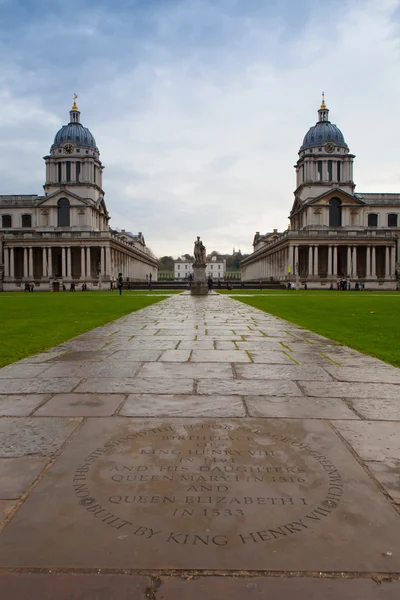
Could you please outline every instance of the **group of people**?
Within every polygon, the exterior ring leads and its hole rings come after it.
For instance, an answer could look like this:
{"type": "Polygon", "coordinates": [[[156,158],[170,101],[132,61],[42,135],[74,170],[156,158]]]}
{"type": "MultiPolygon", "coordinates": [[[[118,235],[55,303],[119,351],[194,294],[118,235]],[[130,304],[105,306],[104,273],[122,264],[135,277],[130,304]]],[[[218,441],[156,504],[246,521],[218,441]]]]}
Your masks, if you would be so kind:
{"type": "MultiPolygon", "coordinates": [[[[351,285],[350,280],[342,279],[341,279],[337,281],[336,285],[336,289],[339,291],[350,291],[351,289],[351,285]]],[[[365,287],[364,283],[362,282],[356,282],[354,287],[355,291],[364,291],[365,287]]],[[[332,282],[330,285],[330,290],[334,290],[334,286],[332,282]]]]}
{"type": "Polygon", "coordinates": [[[33,292],[35,287],[33,282],[26,282],[25,284],[24,291],[27,292],[33,292]]]}

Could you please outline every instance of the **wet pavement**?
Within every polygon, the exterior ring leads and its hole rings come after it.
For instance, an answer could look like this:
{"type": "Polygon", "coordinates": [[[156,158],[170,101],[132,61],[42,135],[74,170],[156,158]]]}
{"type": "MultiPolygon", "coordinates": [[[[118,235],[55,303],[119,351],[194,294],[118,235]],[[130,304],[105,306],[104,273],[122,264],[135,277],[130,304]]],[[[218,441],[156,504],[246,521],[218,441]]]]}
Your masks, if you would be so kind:
{"type": "Polygon", "coordinates": [[[0,598],[94,600],[136,598],[277,598],[337,598],[394,599],[400,597],[400,370],[225,296],[192,297],[185,293],[163,301],[0,370],[0,598]]]}

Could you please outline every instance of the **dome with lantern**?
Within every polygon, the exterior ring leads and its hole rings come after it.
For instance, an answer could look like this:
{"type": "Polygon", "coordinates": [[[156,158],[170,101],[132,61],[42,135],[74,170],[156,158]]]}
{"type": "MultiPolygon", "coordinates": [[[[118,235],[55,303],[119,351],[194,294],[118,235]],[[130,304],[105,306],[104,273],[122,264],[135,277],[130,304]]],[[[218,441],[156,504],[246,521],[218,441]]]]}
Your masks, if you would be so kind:
{"type": "Polygon", "coordinates": [[[349,150],[348,146],[345,141],[343,134],[337,126],[329,121],[329,111],[326,106],[323,93],[321,108],[318,110],[319,120],[315,125],[309,129],[304,138],[300,151],[308,150],[315,147],[321,147],[328,143],[330,143],[337,147],[349,150]]]}
{"type": "Polygon", "coordinates": [[[66,148],[91,150],[98,152],[95,139],[89,129],[83,126],[80,122],[80,112],[76,104],[77,97],[75,93],[74,98],[74,102],[70,114],[70,122],[66,125],[65,125],[56,133],[53,144],[51,147],[51,152],[54,152],[58,149],[66,148]]]}

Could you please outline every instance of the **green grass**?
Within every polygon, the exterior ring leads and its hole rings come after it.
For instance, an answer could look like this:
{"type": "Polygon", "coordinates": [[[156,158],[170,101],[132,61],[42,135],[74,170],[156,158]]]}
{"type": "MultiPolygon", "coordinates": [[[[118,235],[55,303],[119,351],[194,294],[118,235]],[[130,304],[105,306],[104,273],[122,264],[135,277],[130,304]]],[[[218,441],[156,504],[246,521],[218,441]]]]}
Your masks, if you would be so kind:
{"type": "Polygon", "coordinates": [[[236,299],[267,312],[330,338],[366,354],[380,359],[400,368],[400,294],[395,292],[374,292],[298,291],[273,290],[269,291],[247,290],[233,290],[231,294],[238,295],[236,299]]]}
{"type": "Polygon", "coordinates": [[[46,350],[73,337],[164,299],[173,292],[125,292],[120,297],[117,291],[110,292],[64,293],[0,293],[0,367],[20,359],[46,350]]]}

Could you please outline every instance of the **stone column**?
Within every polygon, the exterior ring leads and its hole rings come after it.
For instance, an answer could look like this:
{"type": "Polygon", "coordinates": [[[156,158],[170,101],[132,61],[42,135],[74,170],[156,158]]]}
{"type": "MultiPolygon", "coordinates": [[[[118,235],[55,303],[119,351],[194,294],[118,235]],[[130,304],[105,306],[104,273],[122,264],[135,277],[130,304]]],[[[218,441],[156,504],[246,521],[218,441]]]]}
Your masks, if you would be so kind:
{"type": "Polygon", "coordinates": [[[33,278],[34,277],[33,270],[33,249],[34,248],[30,247],[28,249],[28,268],[29,278],[33,278]]]}
{"type": "Polygon", "coordinates": [[[386,246],[385,257],[385,279],[389,279],[390,277],[390,247],[388,246],[386,246]]]}
{"type": "Polygon", "coordinates": [[[67,247],[67,278],[72,278],[71,259],[71,247],[67,247]]]}
{"type": "Polygon", "coordinates": [[[42,277],[45,278],[47,277],[47,249],[48,248],[44,247],[42,249],[42,277]]]}
{"type": "Polygon", "coordinates": [[[347,249],[347,271],[346,276],[351,276],[351,264],[352,266],[351,259],[351,246],[348,246],[347,249]]]}
{"type": "Polygon", "coordinates": [[[10,250],[10,276],[11,278],[15,278],[15,251],[14,247],[11,247],[10,250]]]}
{"type": "Polygon", "coordinates": [[[330,244],[328,247],[328,260],[327,271],[327,275],[330,276],[332,275],[332,247],[330,244]]]}
{"type": "Polygon", "coordinates": [[[101,276],[104,276],[105,272],[105,250],[104,246],[101,247],[100,260],[100,270],[101,276]]]}
{"type": "Polygon", "coordinates": [[[314,248],[314,276],[318,276],[319,272],[318,265],[319,267],[318,250],[318,246],[317,244],[314,248]]]}
{"type": "Polygon", "coordinates": [[[24,278],[28,278],[28,250],[25,246],[23,249],[23,276],[24,278]]]}
{"type": "Polygon", "coordinates": [[[48,259],[47,263],[48,267],[48,274],[49,278],[52,277],[53,273],[52,272],[52,249],[50,246],[48,249],[48,259]]]}
{"type": "Polygon", "coordinates": [[[371,251],[371,277],[376,278],[376,247],[374,246],[372,246],[371,251]]]}
{"type": "Polygon", "coordinates": [[[338,247],[335,245],[333,248],[333,273],[334,277],[337,277],[338,273],[338,247]]]}
{"type": "Polygon", "coordinates": [[[9,277],[10,275],[10,269],[9,254],[9,250],[8,248],[4,248],[4,275],[5,277],[9,277]]]}
{"type": "Polygon", "coordinates": [[[87,260],[86,265],[87,263],[86,274],[86,275],[89,279],[91,276],[91,250],[90,246],[86,248],[87,256],[86,255],[87,260]]]}
{"type": "Polygon", "coordinates": [[[296,243],[294,250],[294,262],[293,267],[294,267],[293,271],[295,275],[298,275],[299,269],[299,247],[296,243]]]}
{"type": "Polygon", "coordinates": [[[105,248],[106,254],[106,259],[105,270],[105,274],[111,275],[111,251],[109,246],[106,246],[106,250],[105,248]]]}
{"type": "Polygon", "coordinates": [[[368,246],[366,248],[366,276],[367,278],[370,277],[371,273],[371,248],[372,247],[368,246]]]}
{"type": "Polygon", "coordinates": [[[393,246],[391,248],[391,263],[390,272],[391,278],[395,278],[395,274],[396,260],[395,261],[396,255],[396,248],[397,247],[393,246]]]}
{"type": "Polygon", "coordinates": [[[66,276],[66,256],[65,247],[62,247],[62,277],[65,278],[66,276]]]}
{"type": "Polygon", "coordinates": [[[309,247],[308,266],[308,276],[311,276],[313,273],[313,249],[311,245],[309,247]]]}
{"type": "Polygon", "coordinates": [[[86,277],[85,268],[85,247],[82,246],[81,249],[81,278],[83,281],[86,277]]]}
{"type": "Polygon", "coordinates": [[[352,274],[354,278],[358,278],[357,269],[357,247],[355,246],[353,246],[352,259],[352,274]]]}

